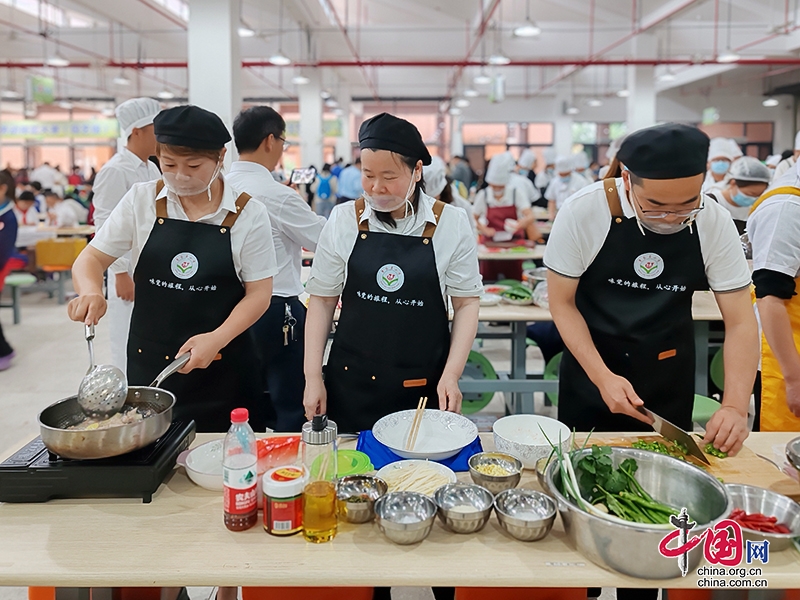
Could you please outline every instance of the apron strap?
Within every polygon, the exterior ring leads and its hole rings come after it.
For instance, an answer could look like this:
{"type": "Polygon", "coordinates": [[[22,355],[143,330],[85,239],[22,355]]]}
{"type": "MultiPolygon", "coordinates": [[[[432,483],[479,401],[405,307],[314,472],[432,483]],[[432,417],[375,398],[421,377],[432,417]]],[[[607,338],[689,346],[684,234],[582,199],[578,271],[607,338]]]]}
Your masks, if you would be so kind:
{"type": "MultiPolygon", "coordinates": [[[[168,218],[167,211],[167,199],[168,198],[164,197],[156,200],[156,214],[158,218],[164,219],[168,218]]],[[[163,189],[165,185],[163,179],[158,179],[156,186],[156,199],[163,189]]]]}
{"type": "Polygon", "coordinates": [[[603,185],[607,201],[612,218],[617,217],[623,217],[624,215],[621,204],[616,182],[616,178],[612,177],[608,177],[603,180],[603,185]]]}
{"type": "Polygon", "coordinates": [[[433,207],[433,211],[435,223],[428,222],[423,232],[422,237],[425,238],[432,238],[440,218],[445,206],[445,203],[438,200],[435,200],[433,207]]]}
{"type": "Polygon", "coordinates": [[[369,224],[368,220],[361,221],[361,216],[365,209],[365,200],[362,196],[355,200],[355,214],[357,222],[358,227],[358,231],[363,232],[369,232],[369,224]]]}
{"type": "Polygon", "coordinates": [[[235,203],[235,212],[229,212],[220,226],[228,229],[232,228],[234,224],[241,214],[243,209],[251,198],[247,193],[240,194],[235,203]]]}
{"type": "Polygon", "coordinates": [[[785,195],[800,196],[800,188],[793,186],[783,186],[768,191],[761,195],[758,199],[752,206],[749,212],[751,214],[766,200],[771,197],[778,195],[785,195]]]}

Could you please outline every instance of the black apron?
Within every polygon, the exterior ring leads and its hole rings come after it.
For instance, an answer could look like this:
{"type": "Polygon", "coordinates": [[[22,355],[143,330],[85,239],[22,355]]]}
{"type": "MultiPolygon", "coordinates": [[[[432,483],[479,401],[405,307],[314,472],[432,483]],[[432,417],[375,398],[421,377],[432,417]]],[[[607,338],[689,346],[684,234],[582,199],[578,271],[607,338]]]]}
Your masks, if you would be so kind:
{"type": "MultiPolygon", "coordinates": [[[[587,324],[600,357],[612,372],[627,379],[646,407],[682,428],[690,430],[694,395],[695,350],[691,306],[694,291],[709,289],[698,234],[694,225],[674,234],[662,235],[646,230],[643,236],[635,218],[624,218],[615,179],[609,178],[603,182],[612,218],[609,232],[600,252],[580,279],[576,294],[576,305],[587,324]]],[[[558,416],[566,425],[579,431],[650,431],[646,424],[626,415],[611,413],[598,390],[570,351],[565,349],[560,367],[558,416]]]]}
{"type": "MultiPolygon", "coordinates": [[[[244,288],[235,270],[231,249],[230,230],[250,197],[243,193],[236,201],[237,212],[230,212],[220,226],[167,218],[167,198],[156,200],[156,220],[134,271],[136,295],[128,340],[127,378],[131,385],[149,385],[163,368],[171,362],[182,345],[192,336],[213,331],[221,325],[244,296],[244,288]]],[[[174,374],[161,385],[175,394],[177,399],[173,414],[175,420],[195,420],[198,432],[226,432],[230,425],[230,410],[242,406],[250,410],[250,423],[257,431],[261,429],[259,403],[261,395],[259,366],[250,332],[246,331],[221,350],[221,357],[205,369],[197,369],[188,374],[174,374]]],[[[164,185],[160,180],[156,189],[157,196],[164,185]]]]}
{"type": "MultiPolygon", "coordinates": [[[[438,406],[437,388],[449,353],[450,335],[447,311],[441,291],[432,238],[436,225],[428,223],[421,237],[372,232],[366,219],[359,223],[358,237],[348,263],[347,278],[342,295],[342,309],[325,371],[328,416],[337,423],[340,431],[355,432],[371,428],[381,417],[400,410],[415,409],[421,396],[428,396],[428,406],[438,406]]],[[[445,205],[437,200],[433,211],[437,222],[445,205]]],[[[357,220],[364,211],[364,198],[355,202],[357,220]]]]}

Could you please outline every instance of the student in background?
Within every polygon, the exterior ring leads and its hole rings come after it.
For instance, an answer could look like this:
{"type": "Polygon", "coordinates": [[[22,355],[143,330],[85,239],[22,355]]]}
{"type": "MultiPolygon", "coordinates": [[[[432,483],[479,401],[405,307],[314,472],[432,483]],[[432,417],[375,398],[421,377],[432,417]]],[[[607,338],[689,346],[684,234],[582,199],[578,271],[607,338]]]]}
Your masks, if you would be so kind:
{"type": "Polygon", "coordinates": [[[13,210],[19,226],[37,226],[40,222],[41,216],[35,205],[36,201],[33,193],[29,191],[22,191],[16,201],[13,210]]]}

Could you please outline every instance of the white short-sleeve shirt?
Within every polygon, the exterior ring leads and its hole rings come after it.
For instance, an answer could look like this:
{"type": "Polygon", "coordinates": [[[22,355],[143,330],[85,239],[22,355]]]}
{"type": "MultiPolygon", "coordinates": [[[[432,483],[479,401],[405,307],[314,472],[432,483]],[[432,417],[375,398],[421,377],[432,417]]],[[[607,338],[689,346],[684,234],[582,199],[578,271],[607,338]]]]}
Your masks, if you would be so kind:
{"type": "MultiPolygon", "coordinates": [[[[178,198],[164,187],[156,198],[156,181],[144,183],[137,183],[125,195],[90,244],[101,252],[117,258],[130,251],[132,271],[134,270],[156,220],[156,199],[167,197],[167,214],[170,219],[189,220],[178,198]]],[[[271,232],[270,220],[263,203],[251,200],[245,206],[230,232],[232,257],[237,275],[242,282],[251,282],[273,277],[277,272],[277,264],[271,232]]],[[[217,211],[201,218],[195,222],[220,225],[229,213],[235,211],[235,203],[240,193],[224,181],[223,196],[217,211]]]]}
{"type": "MultiPolygon", "coordinates": [[[[323,230],[318,244],[306,290],[310,294],[320,296],[340,296],[347,278],[347,265],[358,235],[358,223],[368,219],[370,231],[401,235],[405,227],[410,228],[406,235],[421,237],[427,222],[435,222],[433,211],[434,199],[423,193],[420,198],[417,216],[398,220],[396,230],[388,227],[373,216],[373,211],[367,206],[358,221],[356,217],[354,202],[347,202],[334,208],[323,230]]],[[[432,239],[442,294],[457,297],[481,296],[482,291],[482,280],[479,272],[477,256],[477,242],[465,211],[450,205],[445,205],[432,239]]]]}
{"type": "MultiPolygon", "coordinates": [[[[800,197],[786,194],[779,194],[771,197],[762,202],[747,220],[746,231],[753,250],[753,270],[766,269],[776,271],[797,278],[800,274],[800,197]]],[[[778,181],[774,181],[772,188],[787,186],[800,187],[800,175],[795,168],[791,168],[778,181]]]]}
{"type": "MultiPolygon", "coordinates": [[[[599,181],[575,194],[557,214],[545,251],[544,264],[551,270],[566,277],[579,278],[590,266],[603,246],[611,225],[611,215],[603,187],[604,181],[599,181]]],[[[707,278],[711,289],[716,292],[725,292],[743,289],[751,284],[751,276],[736,228],[728,212],[716,202],[706,199],[703,210],[699,212],[693,226],[694,234],[698,235],[707,278]]],[[[628,199],[622,178],[616,178],[616,184],[625,218],[635,218],[635,212],[628,199]]],[[[646,230],[646,235],[660,235],[646,230]]]]}
{"type": "Polygon", "coordinates": [[[526,193],[518,187],[513,185],[506,185],[503,194],[500,198],[495,197],[491,187],[487,187],[477,192],[473,206],[473,214],[479,217],[486,216],[488,208],[495,208],[516,206],[517,212],[517,218],[520,219],[524,217],[524,211],[531,208],[531,203],[526,193]]]}

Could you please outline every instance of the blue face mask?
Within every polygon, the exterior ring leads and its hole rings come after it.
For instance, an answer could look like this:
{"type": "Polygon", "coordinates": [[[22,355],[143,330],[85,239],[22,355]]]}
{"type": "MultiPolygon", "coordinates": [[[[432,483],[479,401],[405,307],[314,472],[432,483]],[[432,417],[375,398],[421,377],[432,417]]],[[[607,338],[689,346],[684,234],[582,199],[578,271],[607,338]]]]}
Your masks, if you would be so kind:
{"type": "Polygon", "coordinates": [[[518,172],[520,175],[525,176],[527,177],[529,173],[529,169],[526,169],[520,168],[518,172]]]}
{"type": "Polygon", "coordinates": [[[756,197],[748,196],[744,194],[739,190],[735,195],[732,195],[732,200],[737,206],[744,207],[748,207],[753,205],[757,199],[756,197]]]}
{"type": "Polygon", "coordinates": [[[728,172],[731,163],[726,160],[717,160],[710,163],[712,164],[710,166],[712,172],[719,175],[723,175],[728,172]]]}
{"type": "Polygon", "coordinates": [[[570,183],[571,179],[571,175],[566,175],[568,176],[559,176],[559,180],[560,179],[562,183],[566,184],[570,183]]]}

